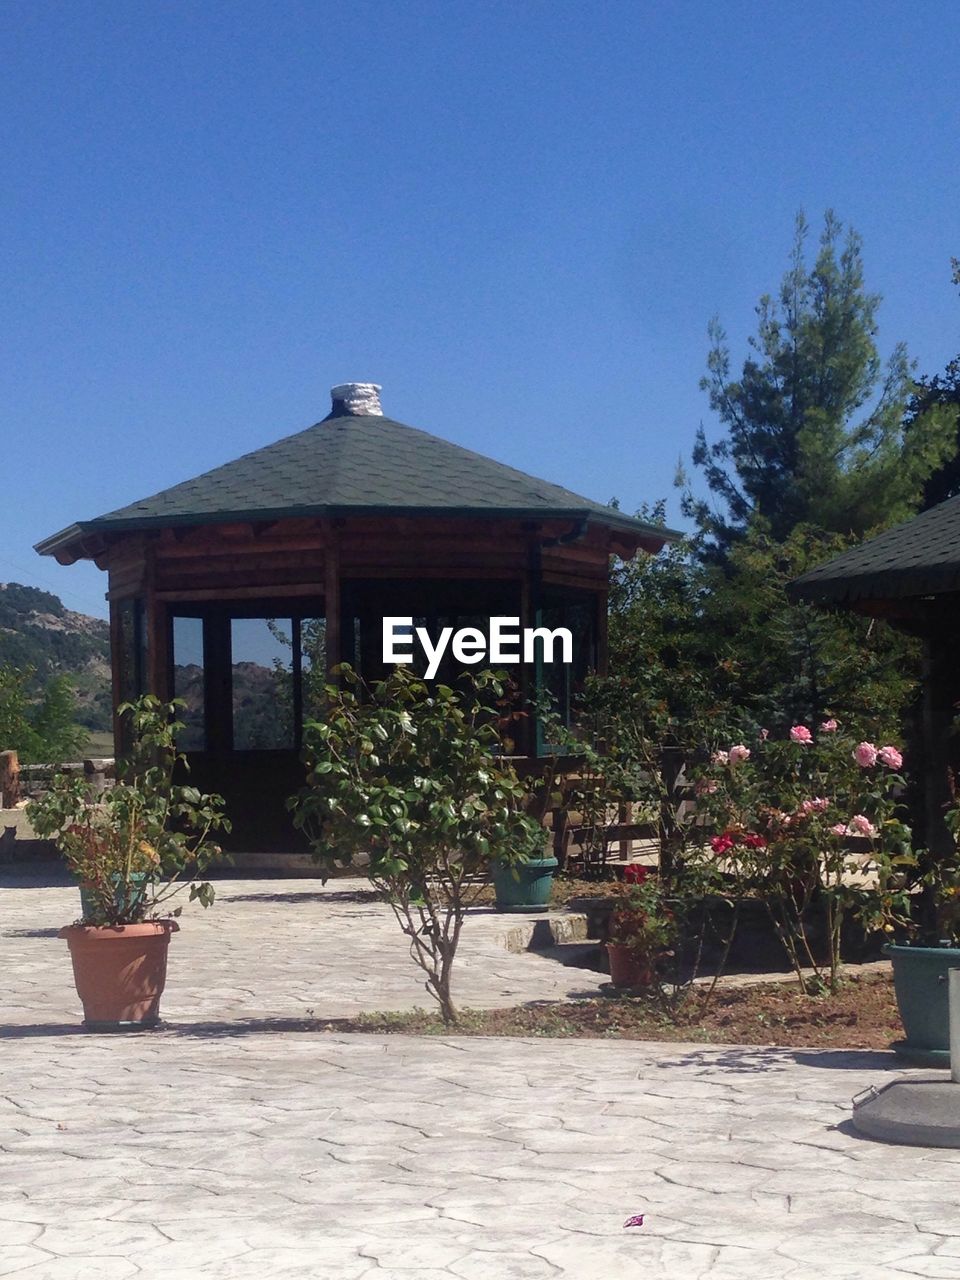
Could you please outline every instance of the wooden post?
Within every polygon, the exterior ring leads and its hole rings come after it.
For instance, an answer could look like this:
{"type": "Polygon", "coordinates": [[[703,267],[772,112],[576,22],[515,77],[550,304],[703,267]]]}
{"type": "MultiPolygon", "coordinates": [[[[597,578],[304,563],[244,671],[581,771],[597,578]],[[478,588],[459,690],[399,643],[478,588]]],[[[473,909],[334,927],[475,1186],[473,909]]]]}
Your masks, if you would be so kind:
{"type": "Polygon", "coordinates": [[[329,680],[331,670],[341,662],[341,626],[339,538],[332,525],[328,525],[326,531],[324,580],[325,610],[325,647],[327,674],[329,680]]]}
{"type": "Polygon", "coordinates": [[[660,807],[660,833],[661,843],[659,864],[661,876],[665,878],[672,874],[676,867],[680,844],[680,831],[676,819],[677,791],[679,777],[683,766],[683,760],[678,747],[666,746],[661,749],[661,765],[662,795],[660,807]]]}
{"type": "MultiPolygon", "coordinates": [[[[525,662],[520,667],[520,691],[522,708],[527,712],[526,718],[520,722],[520,731],[517,735],[517,750],[521,754],[536,758],[540,738],[539,721],[532,704],[540,692],[538,674],[542,669],[542,664],[537,662],[532,670],[525,662]]],[[[528,540],[526,572],[521,587],[521,628],[540,626],[540,616],[542,589],[542,549],[539,530],[528,540]]]]}
{"type": "Polygon", "coordinates": [[[121,684],[120,657],[121,649],[120,604],[111,598],[109,605],[112,696],[112,724],[115,755],[123,755],[123,735],[121,721],[116,710],[123,700],[121,684]]]}
{"type": "Polygon", "coordinates": [[[603,676],[608,675],[608,613],[609,609],[608,592],[597,593],[596,606],[596,633],[597,637],[596,652],[596,667],[597,673],[603,676]]]}
{"type": "Polygon", "coordinates": [[[88,798],[92,801],[97,799],[105,789],[106,781],[106,775],[103,760],[84,759],[83,764],[84,775],[88,793],[88,798]]]}
{"type": "Polygon", "coordinates": [[[923,672],[923,698],[924,802],[927,847],[937,860],[952,857],[955,842],[945,822],[945,814],[955,797],[955,779],[951,754],[953,724],[960,692],[950,636],[939,631],[926,636],[924,643],[923,672]]]}
{"type": "Polygon", "coordinates": [[[18,752],[9,750],[0,752],[0,808],[13,809],[20,799],[20,782],[18,752]]]}

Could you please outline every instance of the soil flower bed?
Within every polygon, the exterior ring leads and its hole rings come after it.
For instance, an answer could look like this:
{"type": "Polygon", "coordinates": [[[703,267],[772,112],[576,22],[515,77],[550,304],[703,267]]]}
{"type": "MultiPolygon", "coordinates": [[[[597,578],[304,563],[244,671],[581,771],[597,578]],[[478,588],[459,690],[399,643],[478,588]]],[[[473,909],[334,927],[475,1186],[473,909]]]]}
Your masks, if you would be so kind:
{"type": "Polygon", "coordinates": [[[577,1037],[743,1044],[792,1047],[883,1049],[903,1034],[896,1007],[891,976],[874,973],[847,977],[835,995],[803,996],[793,982],[773,982],[717,990],[704,1014],[701,993],[692,993],[679,1009],[669,1014],[649,1000],[627,997],[541,1004],[497,1010],[462,1010],[453,1030],[431,1012],[367,1014],[353,1019],[317,1022],[317,1028],[343,1033],[418,1034],[573,1038],[577,1037]]]}

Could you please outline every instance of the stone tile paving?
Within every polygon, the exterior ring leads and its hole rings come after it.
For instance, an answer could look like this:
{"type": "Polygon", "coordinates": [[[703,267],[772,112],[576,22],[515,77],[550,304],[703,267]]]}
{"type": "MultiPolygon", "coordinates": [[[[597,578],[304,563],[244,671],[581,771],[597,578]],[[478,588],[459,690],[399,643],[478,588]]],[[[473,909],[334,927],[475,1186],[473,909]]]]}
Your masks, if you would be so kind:
{"type": "MultiPolygon", "coordinates": [[[[433,1005],[391,911],[371,896],[363,879],[341,879],[323,884],[317,879],[250,879],[217,880],[215,905],[207,911],[185,903],[180,932],[171,941],[169,980],[162,1011],[168,1019],[203,1016],[226,1020],[302,1018],[308,1010],[330,1018],[377,1010],[405,1010],[433,1005]]],[[[0,880],[0,959],[4,981],[0,993],[0,1016],[4,1022],[72,1021],[79,1008],[65,945],[55,933],[79,915],[79,891],[68,885],[45,886],[8,876],[0,880]]],[[[464,1006],[492,1009],[539,999],[557,1000],[573,995],[595,995],[607,977],[593,970],[565,967],[539,954],[512,954],[497,938],[522,926],[525,919],[484,910],[469,920],[456,961],[456,991],[464,1006]]]]}
{"type": "MultiPolygon", "coordinates": [[[[313,1004],[318,1014],[344,1011],[348,996],[335,954],[331,911],[352,935],[352,956],[376,956],[377,924],[342,901],[320,911],[292,885],[259,885],[287,896],[289,913],[243,898],[185,922],[165,1004],[170,1029],[137,1036],[94,1036],[79,1031],[61,942],[14,931],[52,928],[63,920],[69,891],[0,889],[0,953],[4,1006],[0,1029],[0,1274],[53,1280],[122,1277],[296,1277],[341,1280],[536,1280],[540,1277],[712,1280],[960,1277],[960,1152],[887,1147],[858,1138],[848,1128],[850,1095],[891,1075],[890,1055],[614,1042],[350,1036],[271,1029],[270,1018],[313,1004]],[[218,985],[205,996],[190,967],[215,968],[218,985]],[[645,1227],[625,1232],[623,1221],[637,1211],[647,1214],[645,1227]],[[33,892],[26,921],[16,900],[33,892]]],[[[366,1006],[421,997],[400,985],[402,946],[377,957],[380,985],[353,999],[366,1006]]],[[[531,966],[529,991],[538,992],[540,957],[513,956],[499,979],[524,998],[514,965],[531,966]]],[[[476,942],[476,968],[482,968],[487,943],[476,942]]]]}

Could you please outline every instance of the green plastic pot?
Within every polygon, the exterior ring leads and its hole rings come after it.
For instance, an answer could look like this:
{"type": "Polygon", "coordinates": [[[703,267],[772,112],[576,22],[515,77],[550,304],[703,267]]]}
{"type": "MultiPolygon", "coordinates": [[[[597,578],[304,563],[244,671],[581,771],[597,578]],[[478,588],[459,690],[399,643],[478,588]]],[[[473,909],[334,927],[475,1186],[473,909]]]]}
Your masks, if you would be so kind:
{"type": "Polygon", "coordinates": [[[514,866],[495,862],[492,868],[492,877],[496,893],[496,907],[498,911],[522,913],[547,910],[552,890],[554,872],[558,865],[558,860],[552,856],[532,859],[514,866]]]}
{"type": "MultiPolygon", "coordinates": [[[[114,899],[119,913],[125,913],[133,910],[140,906],[146,893],[149,882],[147,872],[131,872],[128,881],[117,872],[110,878],[114,888],[114,899]]],[[[88,886],[81,882],[80,889],[82,916],[85,919],[96,910],[96,901],[88,886]]]]}
{"type": "Polygon", "coordinates": [[[901,1020],[905,1031],[905,1040],[894,1042],[893,1049],[908,1061],[920,1065],[949,1067],[948,969],[960,967],[960,948],[889,945],[883,949],[892,962],[896,997],[901,1020]]]}

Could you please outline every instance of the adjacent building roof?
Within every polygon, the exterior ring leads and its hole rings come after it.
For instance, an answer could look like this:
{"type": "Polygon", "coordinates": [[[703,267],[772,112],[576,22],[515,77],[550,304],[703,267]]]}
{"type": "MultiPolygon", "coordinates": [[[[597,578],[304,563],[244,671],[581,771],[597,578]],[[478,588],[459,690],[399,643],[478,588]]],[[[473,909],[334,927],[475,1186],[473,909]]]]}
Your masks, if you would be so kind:
{"type": "Polygon", "coordinates": [[[863,600],[890,600],[960,591],[960,495],[930,509],[811,570],[791,584],[789,590],[792,598],[818,604],[851,604],[863,600]]]}
{"type": "Polygon", "coordinates": [[[164,527],[312,516],[338,517],[378,515],[567,518],[610,527],[660,545],[681,535],[647,523],[430,434],[377,414],[347,412],[336,400],[333,414],[311,427],[152,496],[90,520],[77,523],[36,545],[40,554],[69,555],[87,534],[159,529],[164,527]]]}

